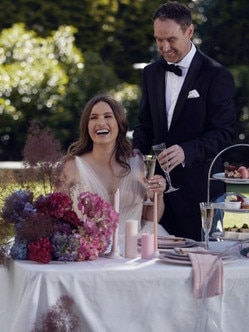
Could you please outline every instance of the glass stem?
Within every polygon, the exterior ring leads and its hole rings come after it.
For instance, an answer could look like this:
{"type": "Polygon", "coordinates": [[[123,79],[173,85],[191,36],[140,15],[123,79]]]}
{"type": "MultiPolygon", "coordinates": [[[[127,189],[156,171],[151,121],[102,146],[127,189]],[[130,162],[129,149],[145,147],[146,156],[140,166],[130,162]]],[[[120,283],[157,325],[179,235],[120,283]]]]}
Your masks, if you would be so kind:
{"type": "Polygon", "coordinates": [[[205,249],[208,250],[209,248],[209,232],[205,232],[205,249]]]}
{"type": "Polygon", "coordinates": [[[171,179],[168,172],[166,171],[164,171],[166,180],[170,188],[172,187],[171,180],[171,179]]]}

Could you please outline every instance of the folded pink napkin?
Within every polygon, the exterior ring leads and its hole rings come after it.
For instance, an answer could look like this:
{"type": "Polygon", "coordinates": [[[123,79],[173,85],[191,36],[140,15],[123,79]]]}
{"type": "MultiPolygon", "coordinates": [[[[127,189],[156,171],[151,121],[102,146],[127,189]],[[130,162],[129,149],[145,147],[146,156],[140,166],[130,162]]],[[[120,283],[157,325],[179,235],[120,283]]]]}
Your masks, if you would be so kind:
{"type": "Polygon", "coordinates": [[[189,252],[188,254],[190,259],[192,263],[193,271],[193,290],[195,298],[210,297],[222,294],[223,292],[223,264],[222,260],[215,255],[205,253],[199,253],[189,252]]]}

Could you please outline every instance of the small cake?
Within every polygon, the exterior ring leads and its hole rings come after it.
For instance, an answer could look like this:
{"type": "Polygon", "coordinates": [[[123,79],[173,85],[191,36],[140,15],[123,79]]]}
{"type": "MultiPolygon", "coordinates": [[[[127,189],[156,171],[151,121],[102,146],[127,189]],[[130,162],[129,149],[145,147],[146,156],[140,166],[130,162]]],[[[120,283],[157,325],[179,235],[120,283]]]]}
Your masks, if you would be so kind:
{"type": "Polygon", "coordinates": [[[235,225],[232,227],[225,228],[225,231],[234,232],[238,232],[238,230],[239,228],[235,225]]]}
{"type": "Polygon", "coordinates": [[[241,228],[240,227],[238,231],[241,233],[249,233],[249,229],[248,224],[244,223],[241,228]]]}
{"type": "Polygon", "coordinates": [[[226,163],[224,164],[225,168],[224,173],[225,173],[225,177],[229,178],[240,179],[248,179],[249,177],[249,168],[243,165],[238,165],[238,166],[231,164],[226,163]]]}
{"type": "Polygon", "coordinates": [[[228,209],[240,209],[241,205],[241,202],[236,195],[230,195],[226,197],[225,202],[225,207],[228,209]]]}
{"type": "Polygon", "coordinates": [[[244,209],[249,209],[249,198],[244,198],[243,202],[241,204],[241,208],[244,209]]]}

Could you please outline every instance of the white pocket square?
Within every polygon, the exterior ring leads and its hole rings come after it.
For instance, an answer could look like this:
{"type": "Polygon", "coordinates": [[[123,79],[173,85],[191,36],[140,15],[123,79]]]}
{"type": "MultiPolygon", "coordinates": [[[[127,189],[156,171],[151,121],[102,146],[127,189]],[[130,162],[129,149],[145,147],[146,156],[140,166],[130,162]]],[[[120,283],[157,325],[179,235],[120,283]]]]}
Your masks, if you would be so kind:
{"type": "Polygon", "coordinates": [[[189,91],[188,98],[189,99],[193,98],[197,98],[200,97],[200,96],[197,90],[194,89],[194,90],[189,91]]]}

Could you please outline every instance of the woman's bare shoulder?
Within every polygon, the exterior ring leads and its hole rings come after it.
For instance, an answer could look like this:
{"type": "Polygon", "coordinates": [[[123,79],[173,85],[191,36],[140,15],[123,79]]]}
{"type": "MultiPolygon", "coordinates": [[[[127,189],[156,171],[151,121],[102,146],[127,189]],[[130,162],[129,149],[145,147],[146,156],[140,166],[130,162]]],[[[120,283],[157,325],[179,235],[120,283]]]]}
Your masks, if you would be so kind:
{"type": "Polygon", "coordinates": [[[76,165],[75,160],[75,156],[73,156],[71,157],[66,159],[62,161],[62,165],[63,169],[66,169],[75,168],[76,165]]]}

